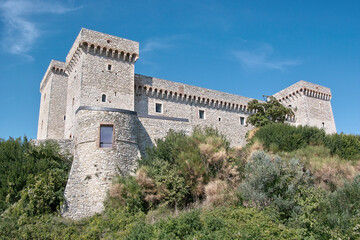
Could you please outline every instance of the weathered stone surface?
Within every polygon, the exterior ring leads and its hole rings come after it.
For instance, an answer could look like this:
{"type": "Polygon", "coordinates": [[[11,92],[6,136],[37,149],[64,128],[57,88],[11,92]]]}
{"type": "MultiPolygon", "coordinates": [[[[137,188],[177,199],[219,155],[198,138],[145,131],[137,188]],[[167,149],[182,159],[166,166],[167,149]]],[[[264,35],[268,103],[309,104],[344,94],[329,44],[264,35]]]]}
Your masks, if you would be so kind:
{"type": "MultiPolygon", "coordinates": [[[[82,29],[69,52],[65,62],[52,61],[41,83],[41,96],[38,132],[38,139],[67,139],[72,143],[71,151],[74,155],[73,163],[65,193],[66,202],[62,210],[63,216],[75,219],[90,216],[104,209],[103,202],[106,198],[108,189],[115,174],[127,174],[133,172],[136,167],[136,158],[144,154],[147,146],[152,146],[156,138],[163,138],[170,129],[190,134],[196,126],[210,126],[217,129],[228,138],[232,145],[245,145],[245,133],[252,128],[244,125],[250,113],[247,108],[250,98],[146,76],[134,74],[134,65],[139,56],[139,43],[86,29],[82,29]],[[99,148],[100,125],[113,125],[113,148],[99,148]],[[158,103],[161,107],[155,110],[158,103]]],[[[301,81],[273,95],[285,105],[294,108],[296,116],[292,124],[322,127],[329,133],[337,132],[330,103],[331,95],[330,89],[309,82],[301,81]]]]}

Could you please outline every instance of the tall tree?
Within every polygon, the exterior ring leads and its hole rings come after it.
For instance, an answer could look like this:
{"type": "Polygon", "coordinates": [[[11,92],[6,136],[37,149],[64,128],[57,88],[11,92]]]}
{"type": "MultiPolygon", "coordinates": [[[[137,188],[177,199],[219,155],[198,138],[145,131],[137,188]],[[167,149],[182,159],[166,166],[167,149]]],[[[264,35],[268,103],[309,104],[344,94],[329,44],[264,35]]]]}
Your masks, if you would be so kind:
{"type": "Polygon", "coordinates": [[[254,112],[247,119],[247,123],[257,127],[260,127],[272,123],[277,123],[279,122],[284,123],[287,117],[293,117],[294,113],[291,109],[286,107],[279,102],[276,98],[272,96],[268,96],[266,102],[260,102],[257,100],[253,100],[248,103],[248,110],[254,112]]]}

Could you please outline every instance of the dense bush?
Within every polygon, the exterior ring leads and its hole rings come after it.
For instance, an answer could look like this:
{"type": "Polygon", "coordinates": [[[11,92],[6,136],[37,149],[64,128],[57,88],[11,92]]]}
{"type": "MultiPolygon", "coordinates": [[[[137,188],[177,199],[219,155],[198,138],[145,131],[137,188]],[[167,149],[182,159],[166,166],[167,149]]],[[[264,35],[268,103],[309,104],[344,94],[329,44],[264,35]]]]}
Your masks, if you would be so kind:
{"type": "Polygon", "coordinates": [[[22,199],[21,204],[33,207],[34,214],[53,211],[57,209],[62,199],[63,192],[71,165],[69,160],[58,153],[59,147],[54,143],[50,143],[40,146],[35,146],[29,143],[26,137],[15,139],[11,138],[7,140],[0,139],[0,213],[13,204],[22,199]]]}
{"type": "Polygon", "coordinates": [[[270,124],[265,126],[261,128],[255,133],[254,138],[259,139],[264,145],[267,150],[273,149],[271,150],[292,151],[304,147],[310,144],[319,144],[323,143],[325,135],[324,131],[314,127],[303,126],[295,127],[285,124],[278,123],[276,124],[270,124]]]}
{"type": "Polygon", "coordinates": [[[326,135],[323,129],[319,129],[315,127],[303,126],[294,127],[287,124],[278,123],[274,124],[270,124],[260,128],[254,135],[254,139],[258,139],[263,143],[266,150],[277,151],[292,151],[311,145],[323,145],[328,148],[329,148],[332,155],[336,154],[345,159],[360,159],[360,136],[356,135],[336,134],[326,135]]]}
{"type": "Polygon", "coordinates": [[[156,148],[148,149],[147,156],[139,160],[139,168],[136,174],[137,183],[141,186],[144,201],[151,208],[155,207],[160,204],[166,205],[175,209],[184,207],[192,203],[206,199],[206,193],[211,194],[210,198],[215,199],[213,196],[217,194],[215,185],[221,181],[223,187],[219,190],[219,194],[224,194],[223,189],[228,189],[235,188],[240,179],[239,174],[239,167],[242,165],[241,158],[237,151],[229,148],[229,142],[215,130],[207,128],[203,129],[194,129],[193,135],[188,136],[181,132],[179,133],[170,131],[165,138],[156,142],[156,148]]]}
{"type": "Polygon", "coordinates": [[[352,181],[345,184],[343,188],[341,188],[330,194],[328,198],[323,204],[323,213],[319,215],[324,216],[322,225],[328,226],[329,232],[329,237],[336,238],[359,239],[360,237],[360,174],[352,181]]]}
{"type": "Polygon", "coordinates": [[[354,159],[359,160],[360,158],[360,136],[358,135],[335,134],[334,134],[332,135],[327,136],[324,142],[326,147],[330,149],[331,154],[336,154],[345,159],[354,159]]]}
{"type": "Polygon", "coordinates": [[[273,159],[262,151],[253,153],[250,160],[245,167],[245,174],[243,182],[240,185],[238,190],[241,198],[246,205],[261,207],[270,206],[270,205],[275,206],[283,218],[289,218],[294,212],[296,213],[301,211],[300,207],[296,201],[296,196],[301,194],[302,188],[310,186],[312,181],[310,174],[303,168],[299,161],[294,159],[288,162],[281,160],[278,156],[273,159]]]}

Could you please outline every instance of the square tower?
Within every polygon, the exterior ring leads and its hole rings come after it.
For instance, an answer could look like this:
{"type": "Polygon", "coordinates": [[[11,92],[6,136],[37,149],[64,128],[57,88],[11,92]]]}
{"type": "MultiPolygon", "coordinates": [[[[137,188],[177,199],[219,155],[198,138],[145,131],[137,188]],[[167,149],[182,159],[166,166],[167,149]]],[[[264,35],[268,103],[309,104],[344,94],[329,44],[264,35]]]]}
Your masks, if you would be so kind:
{"type": "Polygon", "coordinates": [[[81,107],[113,108],[134,111],[134,65],[139,55],[139,43],[137,42],[82,28],[66,58],[66,67],[69,79],[67,101],[67,118],[65,126],[65,138],[73,138],[74,134],[74,120],[76,111],[81,107]]]}

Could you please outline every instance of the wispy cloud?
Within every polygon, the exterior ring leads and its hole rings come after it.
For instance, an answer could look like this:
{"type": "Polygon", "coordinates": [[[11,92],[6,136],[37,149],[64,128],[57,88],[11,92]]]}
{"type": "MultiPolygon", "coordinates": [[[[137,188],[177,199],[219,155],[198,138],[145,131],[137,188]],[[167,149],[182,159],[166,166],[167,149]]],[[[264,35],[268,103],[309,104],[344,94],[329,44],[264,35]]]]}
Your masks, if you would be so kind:
{"type": "Polygon", "coordinates": [[[256,47],[251,50],[241,50],[233,52],[235,56],[241,64],[245,69],[258,69],[262,70],[267,69],[271,69],[285,71],[287,67],[291,66],[295,66],[301,64],[301,62],[297,60],[285,59],[275,59],[274,54],[274,49],[270,44],[263,43],[256,47]]]}
{"type": "Polygon", "coordinates": [[[171,47],[172,46],[170,42],[169,41],[165,41],[161,39],[150,39],[145,43],[143,48],[141,50],[142,53],[146,53],[161,49],[166,49],[171,47]]]}
{"type": "Polygon", "coordinates": [[[141,53],[149,53],[158,50],[168,49],[173,47],[175,46],[177,41],[184,38],[184,36],[182,35],[172,35],[174,36],[170,36],[161,38],[153,38],[149,39],[145,42],[144,47],[141,48],[141,53]]]}
{"type": "Polygon", "coordinates": [[[40,37],[43,32],[38,28],[36,23],[32,19],[33,16],[39,14],[63,14],[76,9],[67,8],[57,2],[41,0],[8,0],[0,3],[1,19],[3,21],[5,30],[3,34],[1,42],[5,50],[9,51],[10,53],[32,57],[27,55],[27,53],[32,47],[36,40],[40,37]]]}

